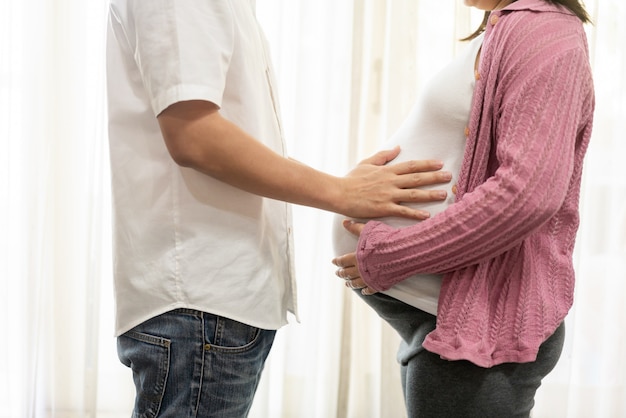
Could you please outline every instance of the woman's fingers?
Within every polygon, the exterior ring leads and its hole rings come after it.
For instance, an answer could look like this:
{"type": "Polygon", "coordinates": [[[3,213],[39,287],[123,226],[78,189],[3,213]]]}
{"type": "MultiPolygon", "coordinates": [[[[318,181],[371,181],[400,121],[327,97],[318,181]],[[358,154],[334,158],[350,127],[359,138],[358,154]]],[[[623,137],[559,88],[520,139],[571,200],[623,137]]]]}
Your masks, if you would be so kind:
{"type": "Polygon", "coordinates": [[[332,263],[336,266],[342,268],[352,267],[356,268],[357,264],[356,255],[356,253],[350,253],[342,256],[337,257],[332,260],[332,263]]]}
{"type": "Polygon", "coordinates": [[[366,224],[358,222],[357,222],[347,219],[342,222],[343,227],[348,231],[354,235],[358,237],[361,233],[366,224]]]}
{"type": "Polygon", "coordinates": [[[376,293],[378,293],[377,291],[369,287],[367,287],[361,290],[362,295],[366,296],[370,296],[376,293]]]}
{"type": "Polygon", "coordinates": [[[350,267],[340,268],[336,270],[335,275],[336,273],[336,276],[345,280],[351,280],[355,279],[360,278],[360,275],[357,267],[356,266],[352,266],[350,267]]]}
{"type": "MultiPolygon", "coordinates": [[[[356,256],[354,252],[340,257],[336,257],[332,262],[339,267],[335,272],[336,276],[344,280],[345,280],[345,286],[351,289],[357,290],[361,289],[361,293],[366,296],[375,294],[377,291],[369,287],[360,276],[360,273],[356,264],[356,256]]],[[[362,224],[354,223],[361,226],[362,224]]]]}

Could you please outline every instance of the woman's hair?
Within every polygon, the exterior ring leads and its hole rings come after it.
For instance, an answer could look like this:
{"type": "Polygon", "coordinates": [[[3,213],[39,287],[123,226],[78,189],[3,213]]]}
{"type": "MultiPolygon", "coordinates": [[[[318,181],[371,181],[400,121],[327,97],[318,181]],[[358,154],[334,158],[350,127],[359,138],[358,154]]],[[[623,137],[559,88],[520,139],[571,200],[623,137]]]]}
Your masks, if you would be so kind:
{"type": "MultiPolygon", "coordinates": [[[[583,23],[590,23],[591,19],[583,4],[578,0],[543,0],[550,3],[562,5],[567,8],[580,18],[583,23]]],[[[474,33],[460,40],[467,41],[471,40],[475,38],[485,31],[489,16],[491,12],[486,10],[483,20],[477,30],[474,33]]]]}

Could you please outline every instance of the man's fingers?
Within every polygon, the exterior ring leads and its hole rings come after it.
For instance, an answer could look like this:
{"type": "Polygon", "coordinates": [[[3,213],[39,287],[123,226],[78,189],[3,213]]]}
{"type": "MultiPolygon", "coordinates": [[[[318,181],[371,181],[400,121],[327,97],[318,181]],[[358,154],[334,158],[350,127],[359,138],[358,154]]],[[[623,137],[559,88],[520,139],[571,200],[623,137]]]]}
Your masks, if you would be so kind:
{"type": "Polygon", "coordinates": [[[359,165],[364,164],[371,164],[375,165],[380,166],[384,165],[396,158],[400,152],[400,147],[396,145],[393,149],[380,151],[372,156],[365,159],[360,162],[359,165]]]}
{"type": "Polygon", "coordinates": [[[452,178],[451,173],[446,171],[432,171],[430,172],[414,173],[398,175],[394,184],[398,187],[404,189],[420,187],[430,185],[448,183],[452,178]]]}
{"type": "Polygon", "coordinates": [[[394,204],[389,206],[386,210],[387,216],[392,216],[415,220],[420,221],[428,219],[430,216],[430,212],[422,210],[409,208],[409,207],[398,204],[394,204]]]}
{"type": "Polygon", "coordinates": [[[395,200],[399,202],[410,203],[420,203],[437,201],[441,201],[447,199],[448,193],[444,190],[437,189],[437,190],[408,189],[402,189],[397,191],[395,196],[395,200]]]}
{"type": "Polygon", "coordinates": [[[397,154],[399,148],[393,150],[382,151],[358,165],[345,177],[339,194],[341,198],[336,212],[354,218],[377,218],[387,216],[399,216],[412,219],[421,220],[428,218],[430,213],[420,210],[403,207],[402,203],[419,203],[445,200],[447,194],[443,191],[424,190],[422,187],[450,182],[451,176],[450,172],[441,172],[442,162],[435,160],[418,160],[400,163],[393,165],[377,166],[372,163],[384,163],[397,154]]]}
{"type": "Polygon", "coordinates": [[[419,173],[437,171],[443,168],[443,162],[438,160],[411,160],[403,162],[389,165],[388,168],[398,175],[404,174],[419,173]]]}

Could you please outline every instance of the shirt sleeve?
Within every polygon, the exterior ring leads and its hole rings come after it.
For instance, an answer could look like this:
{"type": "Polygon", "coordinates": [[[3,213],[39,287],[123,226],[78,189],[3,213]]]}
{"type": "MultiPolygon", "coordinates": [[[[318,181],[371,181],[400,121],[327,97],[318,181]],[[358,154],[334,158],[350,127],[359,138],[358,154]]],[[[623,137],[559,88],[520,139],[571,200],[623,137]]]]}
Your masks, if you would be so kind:
{"type": "MultiPolygon", "coordinates": [[[[526,71],[524,76],[516,79],[514,91],[506,86],[502,105],[493,111],[498,120],[492,138],[482,137],[482,141],[495,139],[498,167],[484,182],[466,194],[457,202],[431,219],[403,229],[394,229],[378,222],[369,222],[361,234],[357,252],[357,259],[363,280],[372,288],[383,291],[413,274],[424,273],[446,273],[484,262],[508,251],[534,233],[559,211],[570,190],[574,170],[582,162],[577,160],[583,153],[579,152],[581,129],[591,117],[593,88],[586,55],[582,49],[572,49],[548,58],[540,65],[526,71]]],[[[570,225],[576,222],[574,213],[565,213],[573,219],[562,219],[570,225]]]]}
{"type": "Polygon", "coordinates": [[[234,21],[229,1],[223,0],[193,1],[183,0],[136,0],[129,3],[131,8],[129,25],[130,41],[134,43],[134,57],[137,64],[154,113],[157,115],[174,103],[187,100],[206,100],[221,106],[226,79],[234,43],[234,21]]]}

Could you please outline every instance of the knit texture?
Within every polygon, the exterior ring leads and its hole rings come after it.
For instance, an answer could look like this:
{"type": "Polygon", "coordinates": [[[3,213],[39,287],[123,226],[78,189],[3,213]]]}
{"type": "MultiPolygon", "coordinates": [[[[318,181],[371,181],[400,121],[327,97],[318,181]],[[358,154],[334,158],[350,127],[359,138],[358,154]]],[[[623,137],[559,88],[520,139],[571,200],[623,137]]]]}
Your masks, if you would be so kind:
{"type": "Polygon", "coordinates": [[[360,238],[357,256],[363,279],[370,287],[382,291],[416,273],[445,273],[439,303],[436,329],[427,336],[423,347],[450,360],[465,359],[485,368],[503,363],[534,361],[539,347],[564,319],[572,305],[575,282],[572,255],[579,221],[578,208],[583,159],[591,134],[594,104],[594,94],[586,37],[580,20],[564,8],[539,0],[519,0],[506,8],[493,13],[486,30],[470,117],[469,133],[458,184],[457,202],[431,219],[407,228],[395,229],[376,221],[367,224],[360,238]]]}

